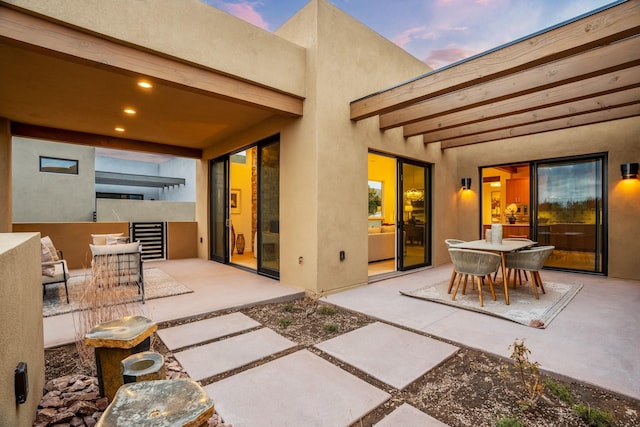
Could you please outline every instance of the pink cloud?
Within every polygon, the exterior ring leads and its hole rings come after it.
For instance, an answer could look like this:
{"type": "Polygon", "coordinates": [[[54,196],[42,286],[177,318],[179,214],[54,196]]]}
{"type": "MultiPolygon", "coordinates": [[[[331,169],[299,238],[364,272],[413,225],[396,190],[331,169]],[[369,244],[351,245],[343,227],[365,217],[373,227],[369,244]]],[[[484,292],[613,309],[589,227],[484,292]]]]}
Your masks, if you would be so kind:
{"type": "Polygon", "coordinates": [[[446,48],[444,49],[435,49],[430,52],[430,54],[422,61],[434,69],[440,68],[469,57],[477,53],[473,51],[457,48],[446,48]]]}
{"type": "Polygon", "coordinates": [[[398,35],[392,38],[392,41],[396,44],[401,47],[405,46],[413,40],[435,39],[435,33],[428,31],[424,26],[407,29],[398,35]]]}
{"type": "Polygon", "coordinates": [[[234,3],[220,2],[217,6],[229,13],[258,27],[269,30],[269,24],[255,8],[258,3],[257,2],[243,1],[245,2],[234,3]]]}

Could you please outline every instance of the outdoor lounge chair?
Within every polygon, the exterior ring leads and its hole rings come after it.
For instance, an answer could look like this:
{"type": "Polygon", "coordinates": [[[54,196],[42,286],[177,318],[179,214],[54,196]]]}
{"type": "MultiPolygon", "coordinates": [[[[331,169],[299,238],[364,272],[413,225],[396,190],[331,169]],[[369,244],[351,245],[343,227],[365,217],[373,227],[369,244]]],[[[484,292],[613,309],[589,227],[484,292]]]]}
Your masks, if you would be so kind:
{"type": "Polygon", "coordinates": [[[138,287],[138,292],[141,296],[143,304],[145,301],[144,282],[142,254],[142,247],[138,241],[133,243],[106,245],[90,245],[93,256],[92,267],[92,273],[99,286],[126,285],[134,285],[138,287]]]}
{"type": "Polygon", "coordinates": [[[42,274],[43,296],[46,295],[46,286],[51,284],[64,283],[66,298],[66,302],[69,303],[68,284],[68,280],[70,276],[66,261],[63,256],[62,251],[56,249],[48,235],[43,238],[41,238],[41,262],[42,274]]]}
{"type": "Polygon", "coordinates": [[[454,265],[454,270],[458,275],[452,297],[454,301],[463,275],[469,275],[476,278],[478,286],[479,303],[481,308],[483,306],[482,285],[485,277],[487,278],[492,298],[495,302],[496,297],[491,276],[501,265],[501,259],[500,255],[488,252],[465,249],[449,248],[449,252],[454,265]]]}
{"type": "Polygon", "coordinates": [[[544,287],[539,272],[543,266],[545,261],[551,254],[555,248],[554,246],[541,246],[533,248],[506,254],[505,259],[507,270],[507,279],[508,281],[512,271],[514,275],[514,284],[516,279],[516,272],[521,270],[530,272],[532,277],[532,284],[536,299],[540,299],[537,288],[540,287],[543,293],[545,293],[544,287]]]}

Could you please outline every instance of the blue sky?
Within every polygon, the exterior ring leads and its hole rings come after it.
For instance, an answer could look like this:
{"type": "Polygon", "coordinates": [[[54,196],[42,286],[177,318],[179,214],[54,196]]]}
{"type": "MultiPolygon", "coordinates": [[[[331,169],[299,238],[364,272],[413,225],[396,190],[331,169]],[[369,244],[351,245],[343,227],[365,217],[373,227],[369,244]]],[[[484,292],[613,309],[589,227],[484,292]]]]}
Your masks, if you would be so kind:
{"type": "MultiPolygon", "coordinates": [[[[515,40],[611,3],[614,0],[329,0],[332,4],[371,28],[435,69],[515,40]]],[[[205,3],[236,16],[266,30],[274,31],[307,4],[309,0],[200,0],[205,3]]]]}

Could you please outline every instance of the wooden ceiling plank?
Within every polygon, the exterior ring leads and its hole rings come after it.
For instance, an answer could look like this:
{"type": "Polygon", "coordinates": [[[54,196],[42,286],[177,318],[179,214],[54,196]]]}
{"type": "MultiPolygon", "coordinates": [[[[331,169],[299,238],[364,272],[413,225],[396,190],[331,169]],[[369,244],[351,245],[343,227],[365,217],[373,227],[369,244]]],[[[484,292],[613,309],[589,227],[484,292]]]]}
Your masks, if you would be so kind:
{"type": "Polygon", "coordinates": [[[516,114],[534,109],[547,107],[629,89],[640,86],[640,65],[622,70],[563,85],[551,91],[542,91],[531,94],[524,95],[461,111],[438,116],[403,126],[404,136],[409,137],[447,129],[452,127],[471,124],[490,119],[516,114]]]}
{"type": "Polygon", "coordinates": [[[640,115],[640,103],[616,108],[608,109],[572,117],[532,124],[514,128],[506,129],[453,139],[441,142],[441,149],[448,149],[463,146],[499,140],[545,132],[592,124],[631,117],[640,115]]]}
{"type": "Polygon", "coordinates": [[[380,116],[379,127],[384,130],[420,121],[447,112],[453,112],[475,107],[511,97],[529,94],[542,90],[546,90],[582,79],[605,74],[640,64],[640,36],[636,36],[611,45],[576,55],[486,83],[463,89],[398,110],[380,116]]]}
{"type": "Polygon", "coordinates": [[[151,153],[171,155],[179,157],[198,159],[202,159],[202,150],[200,149],[155,143],[124,138],[119,138],[82,132],[72,131],[28,124],[13,122],[11,124],[11,134],[17,136],[89,146],[113,149],[151,153]]]}
{"type": "Polygon", "coordinates": [[[519,42],[513,43],[444,69],[435,71],[408,82],[355,101],[351,102],[351,120],[358,120],[381,114],[449,92],[485,82],[600,46],[640,33],[640,2],[634,0],[617,5],[556,28],[532,36],[519,42]]]}
{"type": "Polygon", "coordinates": [[[204,68],[117,43],[5,7],[0,6],[0,38],[14,44],[28,45],[31,49],[67,59],[99,66],[103,68],[133,76],[147,76],[184,89],[195,91],[229,101],[262,109],[299,117],[303,111],[303,102],[301,98],[238,79],[204,68]]]}
{"type": "Polygon", "coordinates": [[[569,117],[622,106],[640,103],[640,87],[628,90],[599,96],[565,104],[539,109],[480,122],[475,124],[456,127],[424,135],[424,142],[428,143],[462,137],[469,135],[522,126],[535,123],[569,117]]]}

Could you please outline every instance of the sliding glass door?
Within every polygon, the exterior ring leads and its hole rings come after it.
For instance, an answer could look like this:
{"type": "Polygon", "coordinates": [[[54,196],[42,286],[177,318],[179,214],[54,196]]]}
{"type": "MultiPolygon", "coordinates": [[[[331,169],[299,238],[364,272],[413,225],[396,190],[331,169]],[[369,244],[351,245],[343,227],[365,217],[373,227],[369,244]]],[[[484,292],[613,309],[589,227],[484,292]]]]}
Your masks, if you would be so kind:
{"type": "Polygon", "coordinates": [[[536,196],[534,226],[534,234],[541,245],[555,245],[554,253],[544,265],[561,269],[598,273],[606,273],[605,220],[604,165],[606,164],[604,155],[599,157],[564,159],[555,161],[535,162],[535,188],[536,196]]]}
{"type": "Polygon", "coordinates": [[[399,182],[400,187],[397,212],[402,212],[402,220],[399,220],[398,247],[401,251],[398,255],[398,269],[402,271],[429,265],[431,259],[430,224],[430,168],[426,165],[399,159],[398,164],[399,182]]]}
{"type": "Polygon", "coordinates": [[[280,151],[279,136],[275,135],[230,156],[226,155],[210,161],[210,260],[230,264],[274,278],[279,278],[280,262],[279,203],[280,151]],[[257,155],[257,162],[253,160],[257,155]]]}
{"type": "Polygon", "coordinates": [[[265,142],[259,146],[258,165],[259,170],[258,178],[258,271],[263,274],[275,278],[279,278],[280,260],[279,206],[280,148],[279,139],[276,138],[265,142]]]}
{"type": "Polygon", "coordinates": [[[228,177],[229,159],[227,155],[210,161],[210,259],[223,263],[228,263],[230,254],[229,235],[229,188],[228,177]]]}

